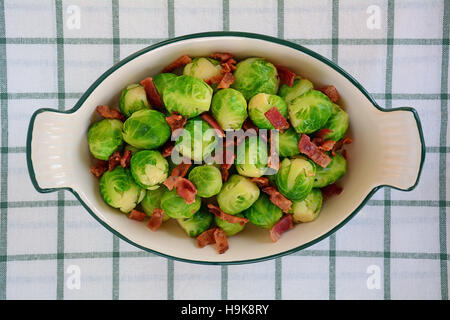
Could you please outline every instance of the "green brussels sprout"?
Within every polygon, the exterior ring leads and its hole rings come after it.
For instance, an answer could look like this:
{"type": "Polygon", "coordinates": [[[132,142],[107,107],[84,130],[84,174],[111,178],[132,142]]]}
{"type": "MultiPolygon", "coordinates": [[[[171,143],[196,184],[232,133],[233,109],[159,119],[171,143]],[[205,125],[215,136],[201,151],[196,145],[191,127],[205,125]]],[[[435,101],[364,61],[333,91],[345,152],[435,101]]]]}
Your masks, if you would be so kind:
{"type": "MultiPolygon", "coordinates": [[[[215,224],[219,227],[225,232],[227,236],[232,236],[240,232],[245,228],[245,223],[243,226],[239,223],[232,223],[220,218],[216,216],[215,217],[215,224]]],[[[243,214],[238,213],[238,214],[234,215],[238,217],[244,218],[243,214]]]]}
{"type": "Polygon", "coordinates": [[[133,155],[137,152],[141,150],[142,149],[139,149],[133,146],[127,144],[124,149],[126,150],[130,150],[132,155],[133,155]]]}
{"type": "Polygon", "coordinates": [[[282,210],[271,202],[266,194],[261,194],[255,203],[248,209],[244,213],[247,219],[253,224],[261,228],[266,229],[271,229],[273,226],[283,215],[282,210]]]}
{"type": "Polygon", "coordinates": [[[313,84],[309,80],[296,76],[296,77],[292,86],[292,87],[287,86],[289,85],[284,84],[280,87],[279,94],[279,96],[283,98],[284,99],[286,103],[290,103],[292,100],[313,89],[313,84]]]}
{"type": "Polygon", "coordinates": [[[231,88],[227,88],[218,91],[213,97],[211,107],[211,111],[213,116],[217,121],[221,128],[225,130],[232,129],[237,130],[241,128],[243,123],[247,117],[247,103],[244,97],[240,92],[236,90],[231,88]]]}
{"type": "Polygon", "coordinates": [[[240,175],[251,177],[260,177],[265,174],[268,168],[268,156],[267,145],[264,140],[261,139],[257,136],[251,136],[246,138],[244,142],[240,143],[237,148],[236,155],[235,163],[236,169],[240,175]]]}
{"type": "Polygon", "coordinates": [[[180,226],[186,233],[190,237],[196,237],[205,231],[210,228],[213,220],[213,215],[209,212],[203,208],[202,208],[190,217],[186,218],[178,218],[177,221],[180,226]]]}
{"type": "Polygon", "coordinates": [[[335,182],[345,175],[347,166],[345,158],[336,152],[336,156],[332,157],[332,160],[328,166],[324,168],[318,166],[316,172],[314,179],[313,188],[321,188],[326,186],[335,182]]]}
{"type": "Polygon", "coordinates": [[[236,65],[236,69],[233,74],[235,79],[231,87],[241,92],[244,96],[246,100],[250,100],[254,96],[259,93],[277,94],[279,81],[277,70],[273,64],[262,58],[258,58],[254,57],[243,60],[236,65]]]}
{"type": "MultiPolygon", "coordinates": [[[[153,190],[147,190],[144,198],[140,204],[144,212],[145,212],[150,218],[153,213],[154,209],[160,209],[161,207],[161,200],[162,196],[167,189],[163,186],[160,186],[160,187],[153,190]]],[[[170,219],[166,214],[163,214],[163,221],[166,221],[170,219]]]]}
{"type": "Polygon", "coordinates": [[[292,159],[285,158],[281,163],[280,168],[276,176],[276,184],[279,191],[286,197],[291,200],[295,200],[299,201],[304,199],[311,191],[314,182],[314,178],[316,171],[316,165],[304,157],[297,157],[292,159]]]}
{"type": "Polygon", "coordinates": [[[146,109],[150,108],[150,105],[147,100],[146,92],[143,86],[139,84],[133,84],[126,87],[122,92],[120,99],[119,108],[126,117],[130,117],[133,113],[139,110],[146,109]]]}
{"type": "Polygon", "coordinates": [[[169,82],[173,81],[178,76],[172,73],[160,73],[153,77],[153,79],[152,79],[156,89],[161,97],[163,97],[163,94],[164,90],[169,82]]]}
{"type": "Polygon", "coordinates": [[[305,133],[307,134],[312,133],[324,127],[331,115],[333,107],[332,108],[332,103],[328,97],[320,91],[315,90],[311,90],[289,102],[288,106],[290,121],[297,133],[305,133]]]}
{"type": "Polygon", "coordinates": [[[322,205],[323,197],[321,191],[318,189],[312,189],[312,190],[303,201],[293,201],[292,210],[292,215],[294,223],[309,222],[315,220],[318,216],[320,212],[322,205]]]}
{"type": "Polygon", "coordinates": [[[278,96],[264,93],[259,93],[252,97],[249,102],[248,107],[249,116],[253,123],[258,127],[264,129],[274,129],[273,125],[270,122],[265,115],[266,112],[273,107],[276,107],[283,117],[288,118],[288,110],[287,105],[283,99],[278,96]]]}
{"type": "Polygon", "coordinates": [[[201,165],[203,166],[198,166],[192,169],[187,178],[196,186],[198,196],[206,198],[211,197],[219,193],[222,187],[222,178],[221,173],[219,169],[212,165],[201,165]]]}
{"type": "Polygon", "coordinates": [[[328,121],[324,127],[333,131],[327,134],[324,138],[327,140],[337,141],[343,138],[348,128],[349,122],[349,118],[348,114],[337,105],[333,103],[333,110],[331,115],[328,121]]]}
{"type": "Polygon", "coordinates": [[[192,76],[205,81],[213,77],[221,74],[221,70],[222,68],[219,62],[213,59],[201,57],[199,58],[194,58],[191,63],[188,64],[184,67],[183,74],[187,76],[192,76]]]}
{"type": "Polygon", "coordinates": [[[145,190],[140,187],[135,182],[129,170],[125,169],[118,165],[114,170],[105,172],[100,179],[100,193],[105,202],[112,207],[120,209],[121,212],[127,213],[134,209],[143,199],[145,196],[145,190]]]}
{"type": "Polygon", "coordinates": [[[249,208],[258,198],[260,194],[259,188],[252,182],[248,178],[238,175],[232,175],[224,185],[221,191],[217,196],[217,201],[219,205],[220,209],[226,213],[234,215],[243,211],[249,208]]]}
{"type": "Polygon", "coordinates": [[[176,141],[175,146],[176,150],[181,154],[186,157],[193,159],[194,161],[201,162],[204,156],[206,156],[213,151],[218,142],[215,132],[207,122],[200,118],[195,118],[187,121],[183,131],[176,141]]]}
{"type": "Polygon", "coordinates": [[[299,136],[291,126],[289,129],[281,133],[280,131],[278,140],[279,146],[279,155],[282,157],[290,157],[296,155],[300,153],[298,145],[299,140],[299,136]]]}
{"type": "Polygon", "coordinates": [[[155,110],[145,109],[147,110],[141,110],[134,113],[126,120],[123,126],[123,139],[129,144],[140,149],[154,149],[163,145],[169,138],[171,134],[171,130],[162,113],[155,110]]]}
{"type": "Polygon", "coordinates": [[[191,204],[187,204],[185,200],[177,194],[176,188],[170,191],[166,189],[161,199],[161,208],[164,212],[166,214],[171,218],[177,219],[180,218],[189,218],[199,210],[201,206],[201,202],[200,197],[196,196],[195,198],[195,202],[191,204]]]}
{"type": "Polygon", "coordinates": [[[98,159],[104,160],[108,160],[112,153],[122,146],[123,142],[122,135],[122,130],[123,124],[120,120],[114,119],[104,119],[100,121],[95,123],[89,128],[88,133],[88,143],[90,151],[93,156],[98,159]]]}
{"type": "Polygon", "coordinates": [[[202,80],[201,80],[192,76],[181,75],[166,84],[163,94],[163,101],[168,111],[171,113],[175,112],[185,117],[192,118],[200,114],[209,110],[213,91],[211,87],[202,80]]]}
{"type": "Polygon", "coordinates": [[[163,157],[159,151],[153,150],[141,150],[133,155],[130,162],[130,166],[131,172],[137,184],[146,189],[154,189],[158,188],[161,183],[165,181],[168,176],[168,170],[169,168],[167,160],[163,157]]]}

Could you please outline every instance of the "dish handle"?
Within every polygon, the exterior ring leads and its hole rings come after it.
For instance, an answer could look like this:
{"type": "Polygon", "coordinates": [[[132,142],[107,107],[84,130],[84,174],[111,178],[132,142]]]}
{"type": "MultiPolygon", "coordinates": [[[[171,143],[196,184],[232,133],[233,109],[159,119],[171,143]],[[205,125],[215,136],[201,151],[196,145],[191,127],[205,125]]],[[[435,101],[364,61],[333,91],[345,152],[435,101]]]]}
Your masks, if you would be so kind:
{"type": "Polygon", "coordinates": [[[388,186],[405,191],[409,191],[415,188],[419,180],[425,157],[425,144],[421,124],[416,110],[409,107],[403,107],[399,108],[386,109],[377,114],[379,128],[379,144],[378,148],[379,154],[379,171],[377,175],[379,185],[388,186]]]}
{"type": "Polygon", "coordinates": [[[40,192],[49,192],[72,187],[72,177],[75,152],[74,140],[76,127],[73,115],[75,114],[62,112],[51,109],[39,109],[32,116],[30,122],[27,135],[27,163],[30,177],[35,188],[40,192]]]}

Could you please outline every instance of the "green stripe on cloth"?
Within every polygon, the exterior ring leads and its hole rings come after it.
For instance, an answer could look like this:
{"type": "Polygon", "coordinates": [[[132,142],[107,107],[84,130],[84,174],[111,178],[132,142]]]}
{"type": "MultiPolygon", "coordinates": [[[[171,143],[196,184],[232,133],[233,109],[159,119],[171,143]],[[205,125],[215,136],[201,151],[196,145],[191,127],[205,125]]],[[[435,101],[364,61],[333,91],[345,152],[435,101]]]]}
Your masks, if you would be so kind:
{"type": "Polygon", "coordinates": [[[222,25],[223,31],[229,31],[230,29],[230,17],[229,4],[229,0],[222,0],[222,13],[223,21],[222,25]]]}

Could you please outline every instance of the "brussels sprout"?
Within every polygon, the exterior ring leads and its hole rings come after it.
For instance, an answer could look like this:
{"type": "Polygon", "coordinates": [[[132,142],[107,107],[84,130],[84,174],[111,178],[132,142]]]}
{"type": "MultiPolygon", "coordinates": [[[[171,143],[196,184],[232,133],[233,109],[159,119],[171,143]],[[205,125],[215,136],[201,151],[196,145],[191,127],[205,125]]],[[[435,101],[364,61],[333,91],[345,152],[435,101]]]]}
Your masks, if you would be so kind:
{"type": "Polygon", "coordinates": [[[154,149],[160,147],[167,141],[171,134],[171,130],[163,114],[155,110],[146,109],[146,110],[135,111],[125,122],[123,126],[123,139],[129,144],[137,148],[144,149],[154,149]]]}
{"type": "Polygon", "coordinates": [[[324,127],[331,115],[333,107],[332,108],[332,103],[326,95],[319,91],[315,90],[311,90],[296,98],[288,103],[288,107],[291,124],[298,133],[304,133],[308,134],[318,130],[324,127]]]}
{"type": "Polygon", "coordinates": [[[268,156],[267,145],[264,140],[261,139],[257,136],[250,136],[242,143],[237,147],[235,164],[238,172],[241,175],[249,177],[260,177],[265,174],[268,167],[268,156]]]}
{"type": "Polygon", "coordinates": [[[304,200],[300,201],[293,201],[292,209],[292,213],[293,219],[295,223],[305,222],[309,222],[315,220],[318,216],[320,212],[322,205],[322,201],[323,199],[321,191],[318,189],[313,189],[304,200]]]}
{"type": "Polygon", "coordinates": [[[191,76],[182,75],[167,83],[163,93],[163,100],[167,110],[171,113],[175,112],[185,117],[192,118],[204,112],[209,110],[213,91],[211,87],[202,80],[191,76]]]}
{"type": "Polygon", "coordinates": [[[345,134],[348,128],[349,122],[349,118],[348,114],[337,105],[333,103],[333,110],[331,115],[324,128],[328,128],[334,132],[328,133],[324,138],[327,140],[339,141],[345,134]]]}
{"type": "Polygon", "coordinates": [[[131,114],[139,110],[146,109],[150,108],[150,105],[147,100],[146,92],[143,86],[139,84],[133,84],[126,87],[122,92],[120,99],[119,107],[122,113],[127,117],[131,116],[131,114]]]}
{"type": "Polygon", "coordinates": [[[279,133],[279,155],[282,157],[290,157],[296,155],[300,153],[298,145],[299,140],[299,136],[291,126],[289,129],[281,133],[279,133]]]}
{"type": "Polygon", "coordinates": [[[199,209],[195,214],[188,218],[180,218],[176,220],[180,226],[186,233],[190,237],[196,237],[205,231],[210,228],[213,220],[213,215],[209,212],[203,208],[199,209]]]}
{"type": "Polygon", "coordinates": [[[244,213],[247,219],[253,224],[261,228],[266,229],[271,229],[273,226],[283,215],[282,210],[271,202],[266,194],[261,194],[255,203],[248,209],[244,213]]]}
{"type": "Polygon", "coordinates": [[[266,112],[273,107],[276,107],[283,117],[288,118],[288,109],[286,104],[284,100],[278,96],[264,93],[259,93],[251,98],[248,105],[249,113],[250,118],[257,127],[264,129],[274,129],[273,125],[270,122],[265,115],[266,112]]]}
{"type": "Polygon", "coordinates": [[[278,90],[279,80],[277,70],[273,64],[261,58],[254,57],[243,60],[236,65],[236,69],[233,75],[234,75],[235,80],[231,86],[242,93],[247,100],[251,99],[255,94],[261,93],[276,94],[278,90]]]}
{"type": "Polygon", "coordinates": [[[133,179],[131,174],[128,169],[125,169],[118,165],[114,170],[105,172],[100,179],[100,193],[105,202],[112,207],[119,208],[121,212],[127,213],[134,209],[143,199],[146,191],[138,186],[133,179]]]}
{"type": "Polygon", "coordinates": [[[326,186],[335,182],[345,175],[347,166],[345,158],[336,152],[336,156],[332,157],[332,160],[329,165],[325,168],[317,167],[316,174],[314,180],[313,187],[317,188],[321,188],[326,186]]]}
{"type": "Polygon", "coordinates": [[[167,160],[163,157],[159,151],[151,150],[142,150],[133,155],[130,162],[130,167],[132,175],[135,180],[142,188],[149,189],[156,189],[160,183],[164,182],[168,175],[168,164],[167,160]]]}
{"type": "MultiPolygon", "coordinates": [[[[160,209],[161,207],[161,200],[162,196],[167,189],[163,186],[160,186],[160,187],[153,190],[147,190],[144,198],[140,204],[144,212],[150,217],[153,213],[154,209],[160,209]]],[[[170,219],[166,214],[163,214],[163,221],[166,221],[170,219]]]]}
{"type": "Polygon", "coordinates": [[[88,142],[90,151],[93,156],[98,159],[104,160],[108,160],[111,154],[115,151],[122,146],[123,142],[122,137],[122,130],[123,124],[120,120],[114,119],[104,119],[95,123],[89,128],[88,135],[88,142]]]}
{"type": "Polygon", "coordinates": [[[247,103],[243,95],[238,91],[231,88],[227,88],[218,91],[213,97],[211,106],[211,110],[212,114],[217,121],[223,130],[231,129],[237,130],[241,128],[243,123],[247,117],[247,103]]]}
{"type": "Polygon", "coordinates": [[[156,89],[161,97],[163,97],[163,92],[168,83],[172,81],[177,77],[175,74],[171,73],[160,73],[153,77],[153,79],[152,79],[156,89]]]}
{"type": "MultiPolygon", "coordinates": [[[[245,228],[245,223],[243,226],[239,223],[232,223],[225,220],[221,219],[216,216],[215,217],[215,222],[217,226],[224,230],[227,236],[232,236],[240,232],[245,228]]],[[[242,214],[237,213],[235,216],[243,218],[245,216],[242,214]]]]}
{"type": "Polygon", "coordinates": [[[195,202],[191,204],[187,204],[185,200],[177,194],[176,188],[170,191],[166,189],[161,199],[161,208],[164,212],[166,214],[171,218],[177,219],[180,218],[188,218],[190,217],[199,210],[201,206],[201,202],[200,197],[196,196],[195,198],[195,202]]]}
{"type": "Polygon", "coordinates": [[[221,191],[217,196],[217,201],[221,210],[226,213],[234,215],[243,211],[249,208],[258,198],[260,194],[259,188],[252,182],[249,179],[239,175],[232,175],[224,185],[221,191]]]}
{"type": "Polygon", "coordinates": [[[221,74],[221,70],[222,68],[219,62],[213,59],[201,57],[199,58],[194,58],[191,63],[188,64],[184,67],[183,74],[188,76],[192,76],[205,81],[213,77],[221,74]]]}
{"type": "Polygon", "coordinates": [[[276,176],[276,184],[280,192],[286,197],[291,200],[295,200],[299,201],[304,199],[310,192],[313,186],[314,180],[314,176],[316,172],[316,165],[304,157],[298,157],[291,159],[285,158],[282,162],[279,170],[276,176]]]}
{"type": "Polygon", "coordinates": [[[286,103],[290,103],[292,100],[313,89],[313,83],[306,79],[301,79],[301,77],[297,76],[294,81],[293,87],[289,87],[289,86],[285,84],[281,86],[279,92],[279,96],[283,98],[284,99],[286,103]]]}
{"type": "Polygon", "coordinates": [[[194,161],[201,162],[204,156],[210,154],[214,149],[218,142],[215,132],[207,122],[200,118],[196,118],[188,120],[181,135],[177,139],[175,145],[176,150],[181,154],[186,157],[193,159],[194,161]]]}
{"type": "Polygon", "coordinates": [[[219,169],[212,165],[204,165],[193,168],[189,174],[188,178],[196,187],[198,196],[206,198],[211,197],[219,193],[222,187],[222,178],[221,173],[219,169]]]}

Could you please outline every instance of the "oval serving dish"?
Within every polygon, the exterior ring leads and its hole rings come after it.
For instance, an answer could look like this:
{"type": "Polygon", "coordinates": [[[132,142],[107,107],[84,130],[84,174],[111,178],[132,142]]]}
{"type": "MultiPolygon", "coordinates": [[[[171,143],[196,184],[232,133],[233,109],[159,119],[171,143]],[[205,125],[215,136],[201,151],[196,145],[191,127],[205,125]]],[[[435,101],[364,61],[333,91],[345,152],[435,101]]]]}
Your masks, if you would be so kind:
{"type": "Polygon", "coordinates": [[[72,109],[62,112],[50,109],[39,109],[32,116],[29,127],[27,141],[27,161],[31,180],[38,191],[44,193],[63,189],[71,191],[92,216],[117,236],[144,250],[186,262],[220,264],[249,263],[273,258],[303,249],[325,238],[340,228],[360,210],[375,191],[384,186],[406,191],[412,190],[417,184],[425,157],[425,146],[419,118],[415,110],[408,107],[385,109],[380,108],[362,86],[342,69],[327,59],[312,51],[294,43],[263,35],[235,32],[209,32],[178,37],[148,47],[126,58],[111,68],[92,84],[72,109]],[[136,83],[148,76],[157,74],[165,66],[182,55],[199,56],[209,55],[213,52],[230,52],[238,58],[257,56],[263,57],[275,64],[281,64],[313,82],[316,87],[333,84],[340,93],[340,103],[350,116],[349,136],[355,141],[347,147],[349,154],[347,175],[338,183],[344,188],[341,194],[326,201],[318,219],[309,223],[298,224],[274,244],[267,233],[249,225],[245,232],[229,239],[230,249],[220,256],[212,245],[199,250],[194,239],[187,239],[182,229],[177,226],[175,221],[170,221],[156,232],[152,232],[141,223],[132,220],[105,204],[98,189],[98,181],[89,171],[92,160],[87,143],[86,133],[93,120],[96,106],[105,104],[116,107],[121,90],[131,83],[136,83]]]}

